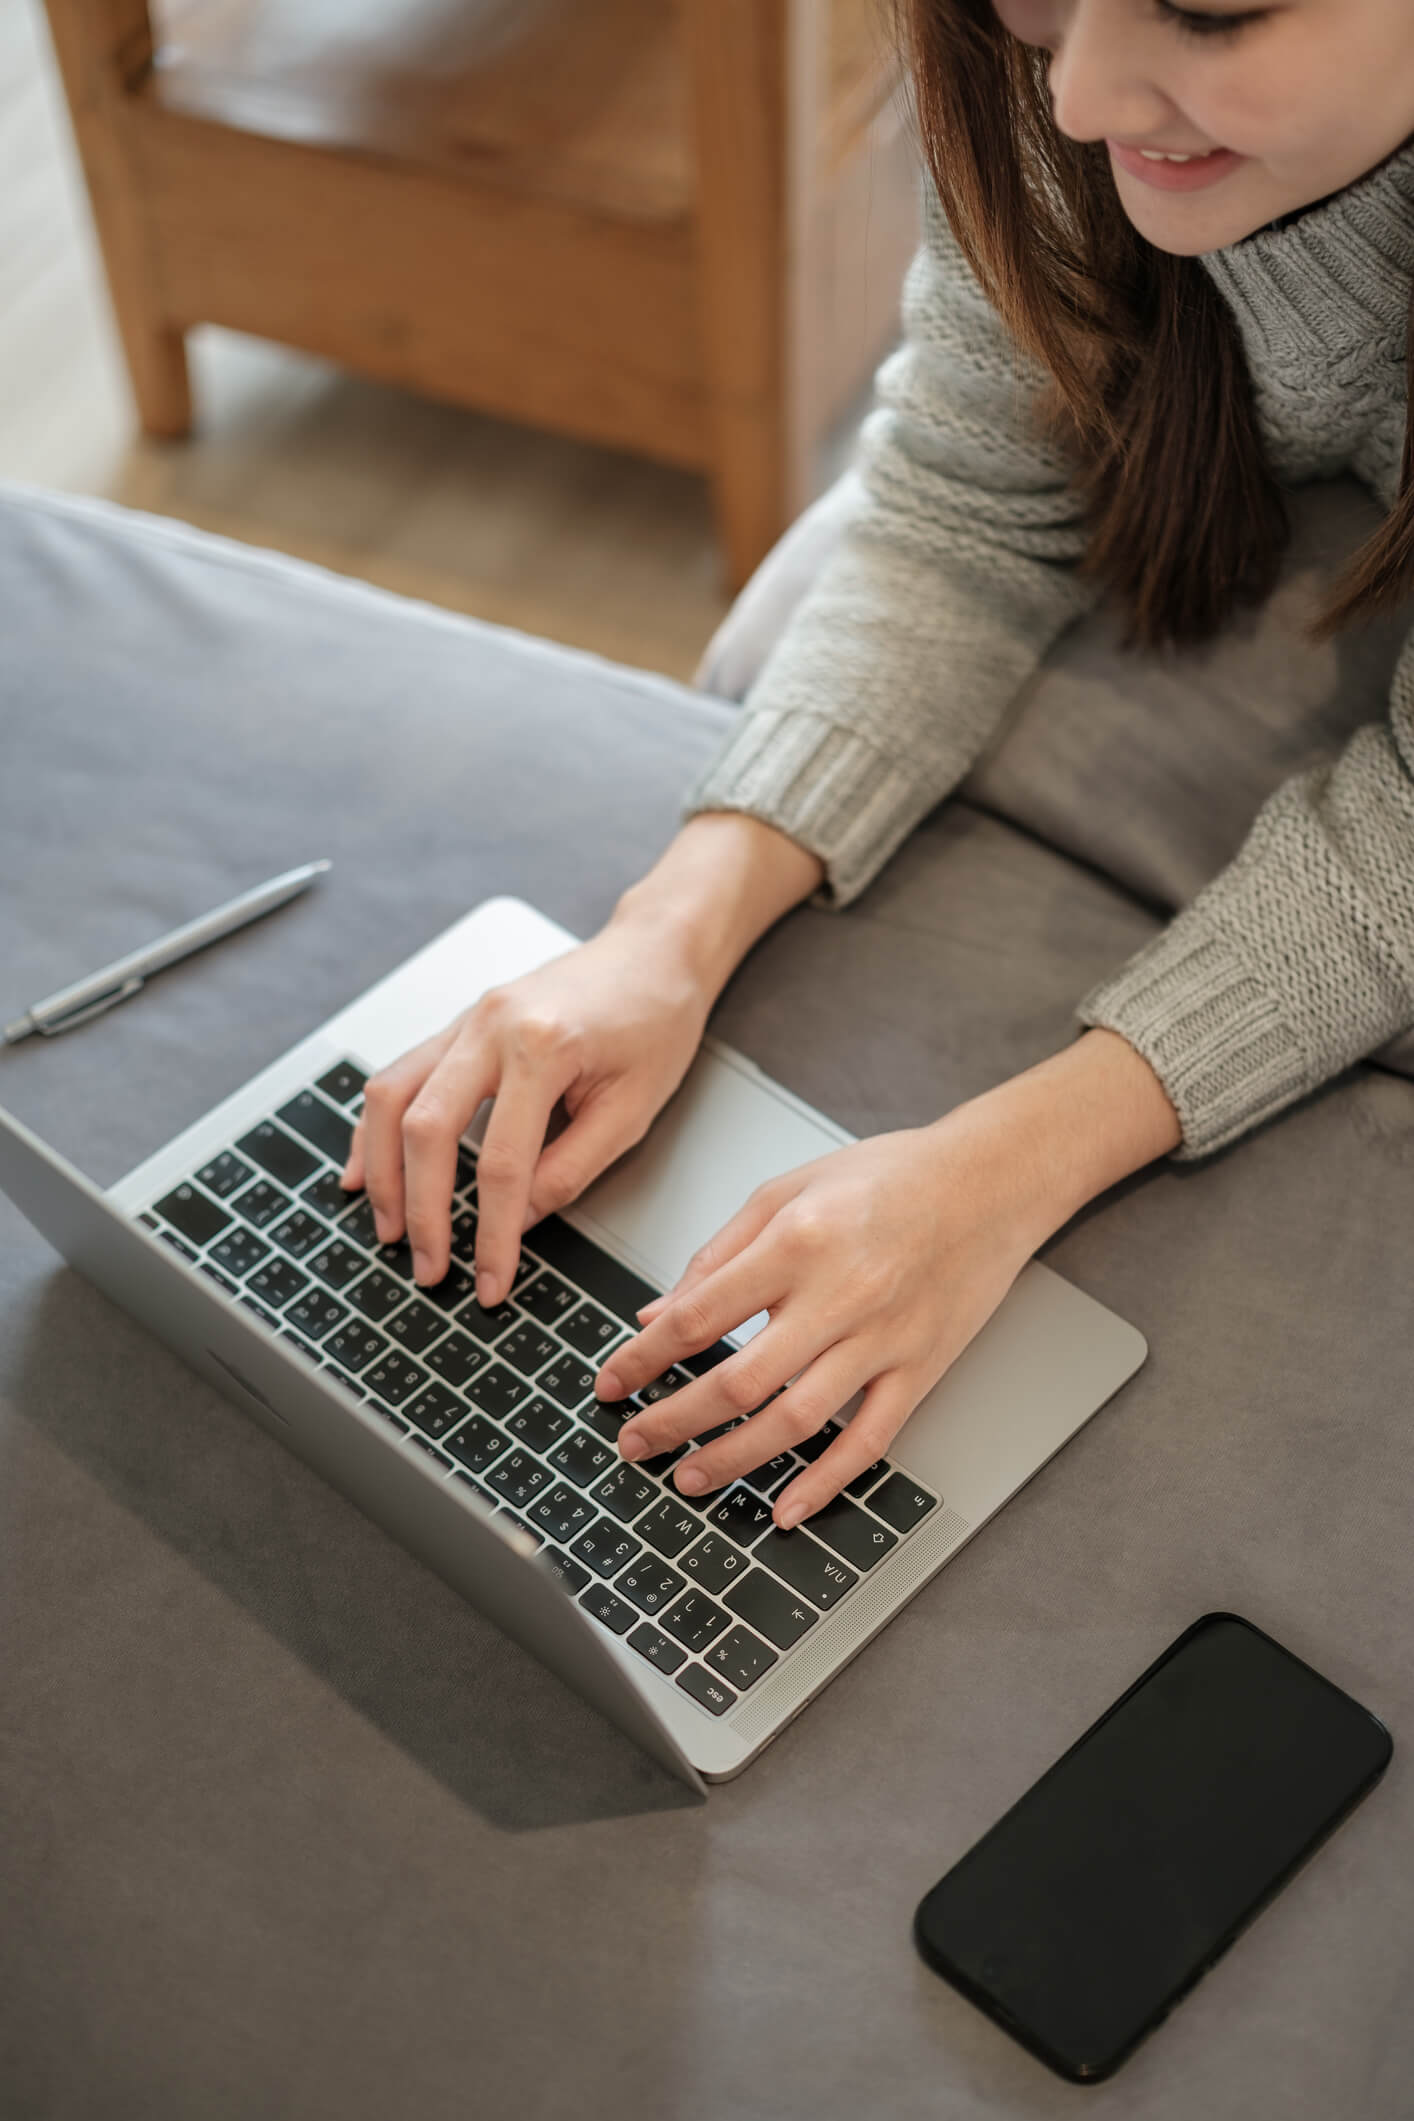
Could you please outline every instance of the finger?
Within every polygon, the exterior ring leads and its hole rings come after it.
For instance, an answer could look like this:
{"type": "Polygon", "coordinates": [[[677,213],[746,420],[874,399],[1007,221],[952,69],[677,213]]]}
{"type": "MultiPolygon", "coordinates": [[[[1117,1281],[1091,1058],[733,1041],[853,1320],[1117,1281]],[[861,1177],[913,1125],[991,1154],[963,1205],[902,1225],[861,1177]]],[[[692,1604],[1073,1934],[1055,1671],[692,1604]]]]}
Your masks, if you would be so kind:
{"type": "MultiPolygon", "coordinates": [[[[682,1294],[676,1294],[648,1326],[616,1350],[596,1380],[596,1392],[603,1399],[622,1399],[659,1376],[685,1356],[702,1352],[748,1319],[780,1302],[787,1293],[787,1267],[767,1239],[760,1239],[712,1275],[682,1294]]],[[[719,1366],[700,1382],[705,1386],[718,1379],[731,1364],[719,1366]]]]}
{"type": "Polygon", "coordinates": [[[841,1433],[813,1464],[809,1464],[776,1496],[773,1512],[778,1529],[786,1530],[803,1521],[838,1494],[863,1471],[886,1453],[923,1394],[902,1371],[891,1371],[875,1377],[866,1390],[859,1409],[841,1433]]]}
{"type": "MultiPolygon", "coordinates": [[[[619,1433],[620,1454],[629,1459],[648,1457],[729,1424],[740,1438],[740,1425],[771,1401],[830,1345],[831,1332],[821,1331],[818,1311],[812,1319],[803,1309],[797,1318],[786,1306],[743,1348],[714,1366],[701,1377],[640,1413],[631,1413],[619,1433]]],[[[782,1446],[774,1445],[755,1457],[738,1455],[740,1471],[761,1463],[782,1446]]]]}
{"type": "Polygon", "coordinates": [[[360,1130],[364,1182],[373,1208],[377,1234],[382,1242],[392,1241],[403,1233],[405,1221],[402,1126],[405,1111],[458,1036],[456,1026],[412,1049],[386,1068],[375,1073],[366,1084],[360,1130]]]}
{"type": "Polygon", "coordinates": [[[800,1468],[792,1450],[798,1442],[813,1435],[859,1390],[867,1377],[868,1364],[859,1343],[852,1338],[839,1340],[798,1363],[789,1383],[749,1418],[705,1443],[676,1468],[677,1485],[686,1493],[705,1493],[719,1488],[778,1459],[777,1480],[800,1468]]]}
{"type": "Polygon", "coordinates": [[[773,1217],[797,1189],[789,1176],[760,1186],[739,1211],[693,1254],[672,1288],[653,1300],[638,1315],[643,1318],[657,1315],[669,1301],[698,1284],[751,1244],[773,1217]]]}
{"type": "Polygon", "coordinates": [[[478,1159],[478,1225],[476,1243],[477,1297],[486,1309],[503,1300],[512,1283],[519,1257],[520,1239],[526,1224],[531,1182],[553,1109],[568,1084],[569,1069],[532,1073],[523,1063],[502,1077],[478,1159]]]}
{"type": "Polygon", "coordinates": [[[342,1187],[350,1192],[362,1190],[364,1185],[364,1158],[363,1147],[364,1123],[361,1116],[356,1122],[351,1136],[349,1151],[339,1182],[342,1187]]]}
{"type": "Polygon", "coordinates": [[[621,1091],[617,1094],[605,1092],[586,1099],[564,1132],[542,1152],[532,1174],[527,1209],[528,1224],[573,1202],[614,1161],[642,1136],[635,1101],[621,1091]]]}
{"type": "Polygon", "coordinates": [[[464,1035],[429,1076],[405,1112],[402,1125],[406,1230],[413,1255],[414,1279],[423,1286],[433,1286],[444,1278],[450,1264],[451,1206],[456,1184],[457,1154],[461,1137],[484,1101],[495,1093],[497,1062],[481,1041],[464,1035]]]}

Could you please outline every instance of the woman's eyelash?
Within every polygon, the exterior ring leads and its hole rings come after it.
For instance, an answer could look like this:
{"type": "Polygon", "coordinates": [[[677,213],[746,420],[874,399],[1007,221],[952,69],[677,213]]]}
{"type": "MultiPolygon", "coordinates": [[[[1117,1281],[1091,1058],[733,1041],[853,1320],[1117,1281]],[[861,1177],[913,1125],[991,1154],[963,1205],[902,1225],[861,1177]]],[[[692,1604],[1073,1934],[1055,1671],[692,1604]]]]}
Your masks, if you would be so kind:
{"type": "Polygon", "coordinates": [[[1183,34],[1198,37],[1222,38],[1235,35],[1261,18],[1263,10],[1226,14],[1215,14],[1186,9],[1174,4],[1174,0],[1157,0],[1161,13],[1183,34]]]}

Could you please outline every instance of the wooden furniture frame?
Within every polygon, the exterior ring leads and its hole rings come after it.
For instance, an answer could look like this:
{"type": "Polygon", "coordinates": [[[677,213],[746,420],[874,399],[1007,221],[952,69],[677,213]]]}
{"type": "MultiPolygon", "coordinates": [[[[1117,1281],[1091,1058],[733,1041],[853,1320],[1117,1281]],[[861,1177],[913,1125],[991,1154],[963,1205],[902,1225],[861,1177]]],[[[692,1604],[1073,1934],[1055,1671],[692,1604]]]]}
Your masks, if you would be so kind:
{"type": "Polygon", "coordinates": [[[899,283],[917,235],[915,156],[899,107],[883,0],[164,0],[46,0],[142,424],[152,436],[185,436],[193,420],[183,333],[206,321],[306,348],[373,376],[505,416],[710,473],[730,582],[739,585],[809,496],[813,445],[862,384],[895,328],[899,283]]]}

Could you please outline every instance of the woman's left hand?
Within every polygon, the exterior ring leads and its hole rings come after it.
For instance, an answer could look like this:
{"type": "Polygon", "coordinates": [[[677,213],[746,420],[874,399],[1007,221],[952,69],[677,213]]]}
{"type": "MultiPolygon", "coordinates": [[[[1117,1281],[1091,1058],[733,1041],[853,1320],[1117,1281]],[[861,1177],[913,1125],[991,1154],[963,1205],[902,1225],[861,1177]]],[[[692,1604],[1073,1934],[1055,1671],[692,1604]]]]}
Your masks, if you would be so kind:
{"type": "Polygon", "coordinates": [[[812,1436],[859,1392],[863,1399],[849,1424],[774,1498],[774,1522],[785,1530],[820,1508],[886,1451],[909,1414],[988,1320],[1033,1252],[1088,1198],[1178,1142],[1173,1111],[1148,1064],[1114,1034],[1096,1030],[1047,1062],[924,1128],[859,1141],[759,1187],[741,1211],[694,1256],[675,1288],[639,1312],[643,1330],[612,1354],[596,1381],[601,1399],[622,1399],[764,1310],[769,1320],[745,1346],[625,1423],[618,1438],[622,1457],[633,1461],[667,1451],[727,1421],[739,1424],[688,1455],[673,1471],[678,1489],[693,1494],[715,1491],[812,1436]]]}

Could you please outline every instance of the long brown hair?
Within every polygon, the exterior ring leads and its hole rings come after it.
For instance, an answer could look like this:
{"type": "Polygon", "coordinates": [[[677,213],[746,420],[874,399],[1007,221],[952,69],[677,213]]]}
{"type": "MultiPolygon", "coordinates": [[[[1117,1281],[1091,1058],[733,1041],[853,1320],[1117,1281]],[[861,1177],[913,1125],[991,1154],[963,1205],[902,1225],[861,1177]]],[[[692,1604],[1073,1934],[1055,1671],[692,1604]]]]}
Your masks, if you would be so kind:
{"type": "MultiPolygon", "coordinates": [[[[1264,454],[1244,351],[1229,307],[1198,260],[1161,252],[1140,236],[1121,209],[1104,144],[1076,144],[1055,127],[1047,81],[1048,58],[1003,29],[989,0],[899,0],[925,154],[951,227],[978,279],[1020,346],[1040,361],[1054,380],[1055,410],[1070,433],[1089,504],[1088,571],[1117,593],[1128,612],[1130,639],[1142,647],[1209,638],[1239,605],[1264,598],[1273,585],[1289,532],[1284,501],[1264,454]]],[[[1414,421],[1408,421],[1398,501],[1381,529],[1354,557],[1317,623],[1323,634],[1387,608],[1414,592],[1414,421]]],[[[1411,324],[1409,385],[1414,404],[1414,328],[1411,324]]]]}

